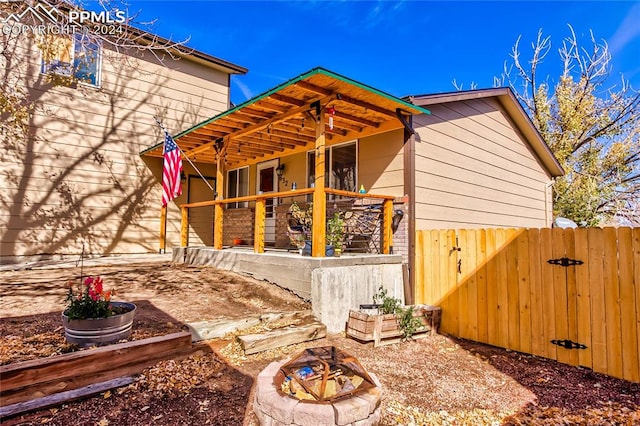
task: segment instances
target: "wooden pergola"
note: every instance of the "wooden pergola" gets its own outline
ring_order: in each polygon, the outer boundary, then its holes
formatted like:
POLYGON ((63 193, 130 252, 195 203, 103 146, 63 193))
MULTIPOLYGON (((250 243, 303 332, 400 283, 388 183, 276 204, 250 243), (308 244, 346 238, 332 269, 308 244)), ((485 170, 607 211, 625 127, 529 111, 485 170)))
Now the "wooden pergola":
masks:
MULTIPOLYGON (((264 197, 254 196, 223 200, 225 170, 253 164, 301 152, 315 151, 315 176, 314 187, 304 190, 313 194, 313 205, 312 256, 324 256, 326 209, 326 193, 335 191, 325 187, 325 147, 328 141, 332 144, 405 128, 406 137, 412 133, 410 117, 414 114, 429 114, 429 111, 388 94, 322 68, 315 68, 237 106, 182 132, 174 137, 175 141, 189 159, 193 161, 216 164, 216 199, 206 204, 197 202, 197 206, 214 205, 214 248, 222 249, 222 232, 223 204, 230 202, 256 200, 256 251, 264 250, 264 218, 260 224, 259 215, 264 216, 264 197), (262 225, 262 245, 259 240, 259 225, 262 225)), ((140 153, 141 155, 161 157, 164 144, 160 143, 140 153)), ((385 220, 385 234, 390 233, 390 220, 385 220)), ((286 196, 284 192, 269 196, 286 196)), ((197 207, 196 203, 182 207, 197 207)))

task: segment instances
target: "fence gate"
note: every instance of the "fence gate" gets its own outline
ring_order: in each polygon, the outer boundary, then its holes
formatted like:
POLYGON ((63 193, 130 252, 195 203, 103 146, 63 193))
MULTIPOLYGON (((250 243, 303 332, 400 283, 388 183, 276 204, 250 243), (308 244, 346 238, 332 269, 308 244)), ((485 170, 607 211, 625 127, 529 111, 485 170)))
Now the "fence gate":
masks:
POLYGON ((441 331, 452 335, 585 367, 620 378, 640 382, 640 228, 596 228, 569 230, 555 229, 495 229, 418 231, 416 253, 416 302, 442 306, 441 331))

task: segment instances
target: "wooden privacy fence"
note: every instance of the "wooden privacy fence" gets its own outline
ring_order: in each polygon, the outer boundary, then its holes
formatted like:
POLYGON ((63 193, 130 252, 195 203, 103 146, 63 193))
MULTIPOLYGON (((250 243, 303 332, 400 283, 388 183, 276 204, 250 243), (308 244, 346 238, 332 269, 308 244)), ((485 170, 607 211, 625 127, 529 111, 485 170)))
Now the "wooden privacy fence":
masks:
POLYGON ((583 366, 598 372, 640 383, 640 228, 593 228, 555 229, 490 229, 417 231, 416 240, 416 302, 437 305, 442 308, 441 331, 455 336, 557 360, 566 364, 583 366))

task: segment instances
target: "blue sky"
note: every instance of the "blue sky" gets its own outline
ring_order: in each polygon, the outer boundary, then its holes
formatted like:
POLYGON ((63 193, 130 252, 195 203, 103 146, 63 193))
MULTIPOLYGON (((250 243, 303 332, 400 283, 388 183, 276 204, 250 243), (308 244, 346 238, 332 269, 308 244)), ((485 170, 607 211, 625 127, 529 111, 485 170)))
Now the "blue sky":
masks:
POLYGON ((232 101, 237 104, 314 67, 321 66, 397 96, 454 91, 453 79, 468 89, 473 82, 480 88, 492 87, 494 76, 499 75, 518 36, 522 36, 522 56, 529 59, 530 47, 540 28, 552 38, 553 47, 541 70, 554 82, 561 71, 557 49, 569 32, 567 25, 571 24, 579 38, 588 43, 591 29, 596 38, 608 41, 613 58, 612 83, 618 83, 621 73, 639 90, 640 82, 640 2, 620 1, 543 2, 507 1, 436 2, 430 1, 308 1, 148 1, 130 0, 129 13, 139 13, 139 20, 158 19, 153 29, 160 35, 178 40, 191 37, 187 45, 250 69, 247 75, 232 77, 232 101))

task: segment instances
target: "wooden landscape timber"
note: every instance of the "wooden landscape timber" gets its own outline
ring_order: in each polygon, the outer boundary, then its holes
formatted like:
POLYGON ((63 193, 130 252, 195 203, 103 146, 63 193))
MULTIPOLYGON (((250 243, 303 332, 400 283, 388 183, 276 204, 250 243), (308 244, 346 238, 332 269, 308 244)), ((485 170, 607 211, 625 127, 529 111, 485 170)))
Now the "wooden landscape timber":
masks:
POLYGON ((272 349, 318 339, 326 337, 327 332, 326 326, 319 322, 315 321, 310 324, 290 326, 276 329, 263 333, 238 336, 241 346, 247 355, 272 349))
POLYGON ((267 313, 258 315, 254 315, 235 319, 223 318, 205 321, 196 322, 186 324, 191 332, 193 342, 223 337, 227 334, 257 326, 261 324, 265 324, 278 321, 302 321, 303 319, 312 317, 311 309, 304 311, 300 311, 273 313, 267 313))
POLYGON ((193 352, 190 332, 180 332, 173 334, 117 344, 40 359, 14 363, 0 366, 0 381, 2 385, 0 392, 0 407, 3 407, 2 416, 10 415, 5 412, 7 407, 19 403, 85 387, 136 374, 162 360, 188 356, 193 352))

